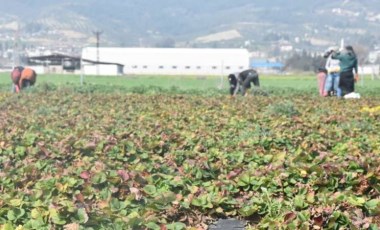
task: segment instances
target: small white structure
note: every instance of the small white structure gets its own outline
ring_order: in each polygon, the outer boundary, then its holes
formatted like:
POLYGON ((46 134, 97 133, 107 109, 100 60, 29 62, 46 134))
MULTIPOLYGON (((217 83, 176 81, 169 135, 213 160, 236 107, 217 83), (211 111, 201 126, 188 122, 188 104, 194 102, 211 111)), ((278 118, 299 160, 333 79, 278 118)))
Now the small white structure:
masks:
MULTIPOLYGON (((87 47, 82 50, 82 59, 95 60, 99 58, 99 62, 119 63, 124 66, 123 72, 127 74, 148 75, 146 74, 163 75, 226 75, 230 73, 237 72, 249 68, 249 52, 245 49, 233 49, 189 48, 119 48, 115 47, 111 48, 99 47, 101 48, 91 47, 87 47)), ((103 71, 101 65, 98 73, 107 75, 107 71, 103 71)), ((84 74, 87 74, 85 67, 84 74)))
POLYGON ((34 66, 29 66, 29 68, 31 68, 38 74, 45 74, 47 71, 45 66, 41 65, 36 65, 34 66))
POLYGON ((90 60, 85 59, 81 59, 81 64, 82 74, 89 75, 111 75, 109 76, 123 75, 123 65, 118 63, 98 62, 90 60))
POLYGON ((119 66, 115 64, 111 65, 112 64, 87 64, 83 65, 83 70, 86 75, 109 75, 113 76, 118 75, 122 75, 122 71, 120 71, 119 66))
POLYGON ((378 76, 380 73, 380 65, 376 64, 366 64, 368 65, 363 65, 358 67, 358 70, 359 74, 364 75, 374 75, 378 76))

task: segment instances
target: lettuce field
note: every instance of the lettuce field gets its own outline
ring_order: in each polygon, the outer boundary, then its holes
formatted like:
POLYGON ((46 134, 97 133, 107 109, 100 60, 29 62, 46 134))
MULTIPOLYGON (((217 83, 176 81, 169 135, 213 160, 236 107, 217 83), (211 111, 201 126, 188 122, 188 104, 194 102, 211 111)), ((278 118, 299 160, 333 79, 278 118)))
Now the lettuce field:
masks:
POLYGON ((99 90, 95 87, 59 87, 41 84, 35 88, 18 94, 0 91, 0 229, 8 230, 15 229, 156 229, 160 230, 205 229, 217 219, 233 218, 247 221, 247 229, 377 229, 380 225, 380 97, 374 93, 357 100, 342 100, 334 98, 320 98, 313 92, 285 91, 280 95, 274 94, 232 98, 218 91, 190 92, 140 88, 130 91, 99 90))

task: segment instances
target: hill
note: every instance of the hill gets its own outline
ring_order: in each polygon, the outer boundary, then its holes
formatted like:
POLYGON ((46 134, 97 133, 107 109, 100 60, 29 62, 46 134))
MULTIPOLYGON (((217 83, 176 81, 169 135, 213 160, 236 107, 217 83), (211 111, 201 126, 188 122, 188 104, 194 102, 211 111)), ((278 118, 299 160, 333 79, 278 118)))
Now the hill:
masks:
POLYGON ((380 5, 374 0, 352 1, 344 0, 293 1, 290 5, 287 0, 275 0, 271 1, 259 0, 253 2, 249 0, 238 0, 232 1, 224 0, 204 2, 200 0, 162 0, 158 1, 138 0, 129 1, 115 0, 110 1, 102 0, 67 0, 63 1, 53 0, 0 0, 0 30, 1 34, 0 39, 4 41, 19 36, 23 43, 38 45, 44 44, 48 46, 79 46, 94 45, 96 41, 93 31, 102 31, 101 40, 102 45, 133 46, 157 46, 166 47, 177 46, 198 47, 202 46, 223 47, 238 47, 244 44, 255 44, 251 48, 258 49, 264 47, 269 43, 297 43, 300 48, 307 46, 325 46, 333 44, 341 38, 357 43, 374 45, 379 37, 380 5))

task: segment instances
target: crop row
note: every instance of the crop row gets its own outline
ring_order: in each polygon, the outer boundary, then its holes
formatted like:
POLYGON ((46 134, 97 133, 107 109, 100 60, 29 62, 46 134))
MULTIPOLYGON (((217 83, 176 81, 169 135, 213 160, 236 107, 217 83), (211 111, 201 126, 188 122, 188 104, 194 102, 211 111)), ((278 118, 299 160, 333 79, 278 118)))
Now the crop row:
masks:
POLYGON ((5 229, 186 229, 205 228, 216 219, 231 217, 246 220, 252 229, 337 229, 341 228, 375 229, 380 222, 380 143, 378 139, 380 111, 376 110, 376 98, 363 99, 355 101, 297 95, 293 97, 264 97, 230 98, 225 96, 153 95, 109 93, 84 93, 59 90, 46 92, 28 92, 17 95, 0 94, 0 225, 5 229))

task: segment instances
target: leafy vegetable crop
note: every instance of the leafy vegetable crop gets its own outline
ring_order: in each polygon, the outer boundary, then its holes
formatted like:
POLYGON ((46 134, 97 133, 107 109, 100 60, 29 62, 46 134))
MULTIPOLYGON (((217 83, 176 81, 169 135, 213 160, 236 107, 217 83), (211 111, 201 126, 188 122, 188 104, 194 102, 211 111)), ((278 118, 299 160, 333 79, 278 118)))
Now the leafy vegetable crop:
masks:
POLYGON ((380 115, 376 97, 352 101, 304 96, 230 98, 226 96, 178 95, 157 94, 153 95, 79 92, 58 90, 43 92, 25 92, 18 95, 0 94, 0 225, 3 229, 204 229, 213 221, 219 218, 233 217, 246 220, 252 229, 376 229, 380 222, 380 143, 379 139, 380 115))

